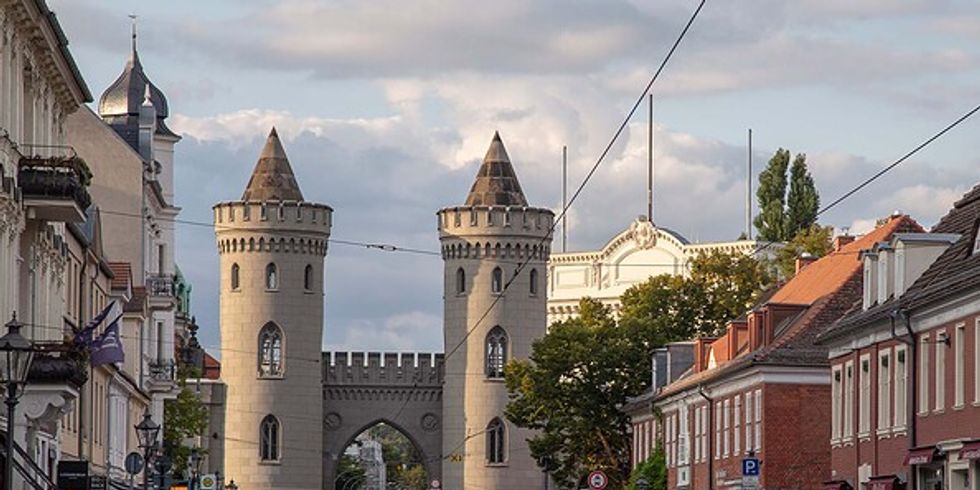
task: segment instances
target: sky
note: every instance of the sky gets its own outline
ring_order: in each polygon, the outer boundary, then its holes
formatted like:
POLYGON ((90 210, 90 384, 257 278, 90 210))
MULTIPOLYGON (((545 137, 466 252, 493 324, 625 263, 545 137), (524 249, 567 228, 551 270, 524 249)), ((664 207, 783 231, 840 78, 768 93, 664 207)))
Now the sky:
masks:
MULTIPOLYGON (((119 75, 129 54, 130 14, 138 15, 140 58, 149 77, 169 97, 169 126, 184 137, 176 150, 176 199, 181 219, 205 224, 179 224, 177 261, 194 287, 192 305, 205 347, 218 346, 218 261, 209 211, 214 202, 239 199, 270 127, 277 126, 306 199, 334 207, 333 238, 438 250, 435 211, 462 203, 494 132, 499 130, 531 205, 559 208, 561 147, 568 146, 569 186, 576 187, 595 162, 695 8, 695 0, 457 0, 299 0, 201 1, 47 0, 68 35, 71 50, 96 98, 119 75)), ((692 241, 732 240, 744 229, 748 128, 753 129, 754 178, 777 147, 805 154, 824 204, 830 202, 980 103, 980 4, 964 0, 716 0, 709 1, 653 89, 655 98, 655 224, 676 230, 692 241)), ((442 263, 438 257, 378 251, 333 243, 327 256, 323 347, 329 350, 442 351, 442 263)), ((980 178, 980 116, 970 119, 861 192, 821 216, 821 223, 861 233, 895 210, 908 213, 929 228, 980 178)), ((598 249, 645 210, 646 108, 635 117, 569 212, 569 250, 598 249)))

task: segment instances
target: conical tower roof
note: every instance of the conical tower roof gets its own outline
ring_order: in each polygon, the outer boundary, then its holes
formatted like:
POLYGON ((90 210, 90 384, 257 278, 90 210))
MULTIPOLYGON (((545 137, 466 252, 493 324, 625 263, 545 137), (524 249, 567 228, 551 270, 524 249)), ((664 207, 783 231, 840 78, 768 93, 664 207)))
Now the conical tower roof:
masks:
POLYGON ((496 131, 466 201, 466 206, 524 206, 528 205, 511 162, 499 134, 496 131))
POLYGON ((261 152, 251 177, 242 197, 242 201, 303 201, 303 197, 287 157, 275 128, 273 127, 261 152))

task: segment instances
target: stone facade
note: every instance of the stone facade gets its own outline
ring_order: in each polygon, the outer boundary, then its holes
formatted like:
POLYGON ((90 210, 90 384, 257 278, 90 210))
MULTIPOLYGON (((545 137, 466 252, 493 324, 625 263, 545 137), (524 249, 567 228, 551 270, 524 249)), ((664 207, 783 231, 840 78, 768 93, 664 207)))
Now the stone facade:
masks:
MULTIPOLYGON (((321 426, 323 418, 320 365, 323 309, 323 270, 333 211, 328 206, 304 202, 298 201, 234 201, 217 204, 214 208, 214 220, 221 266, 220 303, 222 350, 222 377, 227 386, 224 440, 224 474, 244 488, 321 489, 323 476, 323 431, 310 429, 321 426)), ((273 130, 256 167, 256 174, 271 161, 284 164, 285 170, 292 174, 278 138, 273 130)), ((272 176, 254 184, 274 186, 283 179, 272 176)))

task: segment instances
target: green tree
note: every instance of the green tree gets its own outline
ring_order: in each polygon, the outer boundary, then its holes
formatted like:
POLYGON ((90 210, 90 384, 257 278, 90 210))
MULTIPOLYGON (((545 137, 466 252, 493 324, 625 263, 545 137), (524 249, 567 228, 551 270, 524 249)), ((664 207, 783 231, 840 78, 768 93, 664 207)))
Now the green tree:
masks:
POLYGON ((410 490, 425 490, 429 487, 420 452, 406 435, 397 429, 387 424, 381 423, 367 430, 367 436, 371 439, 378 441, 382 446, 382 453, 386 466, 387 480, 399 489, 410 490))
POLYGON ((802 253, 807 253, 816 258, 823 257, 832 250, 832 235, 833 227, 824 227, 814 224, 800 232, 782 248, 776 252, 776 263, 782 278, 789 279, 795 275, 796 269, 796 260, 802 253))
POLYGON ((194 378, 199 375, 194 369, 178 369, 178 386, 180 390, 175 399, 165 401, 164 410, 164 423, 163 440, 174 463, 174 474, 186 474, 187 467, 193 446, 187 442, 195 437, 202 435, 208 425, 208 412, 198 395, 187 384, 188 377, 194 378))
POLYGON ((366 472, 357 459, 344 453, 339 460, 337 470, 337 475, 335 483, 335 488, 341 489, 350 488, 359 488, 359 486, 364 484, 366 472))
POLYGON ((820 204, 820 199, 813 179, 807 167, 805 154, 797 154, 790 169, 790 181, 787 199, 786 222, 788 237, 794 237, 804 230, 808 229, 815 224, 820 204))
POLYGON ((667 471, 665 458, 665 454, 662 447, 658 446, 650 457, 646 460, 638 464, 631 474, 627 490, 639 490, 637 483, 641 478, 646 480, 649 490, 667 490, 667 471))
POLYGON ((787 179, 786 173, 789 166, 790 151, 780 148, 769 161, 767 168, 760 173, 757 195, 760 212, 755 218, 754 223, 758 231, 759 239, 769 241, 784 241, 786 234, 785 211, 787 179))
POLYGON ((552 476, 561 488, 573 488, 592 470, 603 469, 610 478, 610 488, 622 488, 628 481, 631 440, 629 418, 618 409, 630 398, 638 395, 650 385, 650 355, 653 348, 700 333, 715 333, 729 320, 745 312, 768 281, 763 266, 749 256, 720 253, 700 255, 693 260, 688 278, 664 275, 655 277, 627 291, 622 298, 621 320, 617 323, 609 309, 597 301, 588 298, 581 300, 579 317, 553 323, 547 335, 533 344, 530 359, 511 361, 504 370, 510 398, 505 415, 516 425, 538 431, 528 442, 531 454, 542 468, 552 476))

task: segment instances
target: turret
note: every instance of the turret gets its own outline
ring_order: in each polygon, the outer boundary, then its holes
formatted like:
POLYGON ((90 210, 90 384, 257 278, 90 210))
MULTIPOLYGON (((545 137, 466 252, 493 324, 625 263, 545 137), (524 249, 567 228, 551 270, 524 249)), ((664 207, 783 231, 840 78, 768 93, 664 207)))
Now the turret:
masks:
POLYGON ((241 199, 214 205, 214 220, 221 265, 220 299, 222 352, 222 377, 227 386, 224 471, 244 488, 322 489, 323 412, 321 368, 320 364, 323 327, 323 278, 332 211, 328 205, 305 202, 277 133, 272 129, 241 199))
POLYGON ((464 205, 442 209, 437 213, 444 268, 444 336, 446 353, 443 414, 444 420, 443 440, 444 456, 443 470, 444 488, 545 488, 545 476, 530 456, 526 443, 530 433, 509 423, 503 413, 508 399, 503 377, 503 365, 510 359, 529 358, 532 342, 546 334, 546 297, 544 284, 551 240, 552 210, 529 206, 499 134, 495 134, 464 205), (519 265, 526 262, 526 266, 515 276, 519 265))

